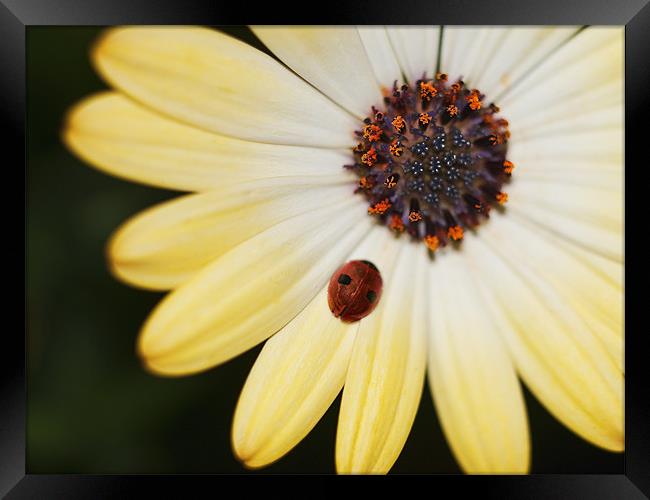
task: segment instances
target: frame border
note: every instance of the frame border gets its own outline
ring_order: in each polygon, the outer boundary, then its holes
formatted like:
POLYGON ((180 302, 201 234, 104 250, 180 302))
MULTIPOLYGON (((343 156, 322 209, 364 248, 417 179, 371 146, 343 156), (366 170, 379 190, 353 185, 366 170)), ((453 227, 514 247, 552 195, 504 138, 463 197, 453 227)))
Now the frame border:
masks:
MULTIPOLYGON (((625 165, 647 164, 647 111, 650 107, 650 5, 649 0, 626 0, 616 3, 606 0, 551 0, 524 4, 516 0, 430 0, 426 3, 414 0, 376 0, 370 10, 359 2, 309 16, 303 11, 290 18, 274 4, 262 5, 252 10, 243 4, 234 12, 206 0, 188 0, 182 3, 169 0, 138 0, 103 2, 99 0, 0 0, 0 23, 3 40, 0 44, 0 59, 3 69, 0 73, 0 117, 12 158, 26 166, 25 140, 26 78, 25 27, 32 25, 197 24, 238 24, 255 22, 286 24, 503 24, 531 25, 536 24, 625 25, 625 165)), ((435 481, 463 494, 478 494, 485 498, 522 498, 547 500, 551 498, 630 499, 650 498, 650 391, 645 383, 649 373, 642 346, 644 329, 626 329, 625 360, 627 375, 625 386, 625 473, 617 475, 547 475, 501 476, 436 475, 435 481)), ((0 370, 0 494, 12 499, 53 497, 88 498, 135 497, 140 492, 162 492, 166 496, 187 496, 188 491, 218 487, 224 475, 166 476, 107 475, 103 476, 25 474, 26 358, 25 338, 12 329, 6 333, 4 362, 0 370)), ((637 213, 633 207, 634 201, 646 199, 625 179, 625 219, 628 227, 644 227, 633 223, 637 213)), ((639 245, 626 245, 625 283, 628 288, 641 279, 630 272, 629 261, 643 262, 636 258, 639 245)), ((625 311, 628 322, 640 308, 640 294, 625 293, 625 311)), ((409 476, 409 480, 420 481, 423 476, 409 476)), ((246 475, 252 487, 256 480, 246 475)), ((9 211, 16 208, 5 201, 9 211)), ((25 246, 27 241, 25 212, 25 246)))

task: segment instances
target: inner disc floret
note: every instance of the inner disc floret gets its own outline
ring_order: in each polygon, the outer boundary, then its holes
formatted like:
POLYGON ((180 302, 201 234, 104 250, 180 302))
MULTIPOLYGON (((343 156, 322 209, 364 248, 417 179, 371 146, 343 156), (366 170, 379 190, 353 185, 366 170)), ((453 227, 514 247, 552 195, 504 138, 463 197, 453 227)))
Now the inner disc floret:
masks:
POLYGON ((504 204, 508 197, 502 190, 504 183, 508 182, 515 165, 506 159, 507 143, 510 136, 507 120, 496 116, 500 109, 492 103, 486 106, 483 102, 484 96, 478 89, 469 89, 461 79, 449 85, 447 75, 438 73, 434 79, 423 78, 411 86, 395 84, 385 97, 383 110, 372 107, 371 116, 365 119, 363 129, 355 132, 360 142, 353 149, 355 164, 345 166, 360 176, 356 192, 364 195, 369 203, 368 213, 377 218, 395 233, 405 232, 422 241, 432 251, 464 237, 464 231, 476 227, 482 218, 487 218, 491 208, 504 204))

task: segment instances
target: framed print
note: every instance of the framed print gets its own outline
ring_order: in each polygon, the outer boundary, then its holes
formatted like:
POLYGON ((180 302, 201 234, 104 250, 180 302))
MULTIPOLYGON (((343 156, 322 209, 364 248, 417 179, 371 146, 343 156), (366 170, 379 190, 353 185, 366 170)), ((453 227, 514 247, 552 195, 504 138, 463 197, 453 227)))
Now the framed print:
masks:
POLYGON ((403 476, 494 498, 646 498, 650 493, 649 407, 641 329, 634 324, 641 309, 630 270, 639 247, 627 241, 639 234, 643 179, 636 180, 646 128, 650 7, 640 0, 616 7, 597 1, 529 3, 418 2, 329 10, 319 19, 279 18, 277 9, 227 15, 200 1, 185 6, 144 1, 115 4, 2 0, 3 120, 15 161, 25 163, 25 337, 11 330, 3 372, 0 491, 6 498, 135 496, 143 489, 175 495, 228 478, 298 476, 403 476))

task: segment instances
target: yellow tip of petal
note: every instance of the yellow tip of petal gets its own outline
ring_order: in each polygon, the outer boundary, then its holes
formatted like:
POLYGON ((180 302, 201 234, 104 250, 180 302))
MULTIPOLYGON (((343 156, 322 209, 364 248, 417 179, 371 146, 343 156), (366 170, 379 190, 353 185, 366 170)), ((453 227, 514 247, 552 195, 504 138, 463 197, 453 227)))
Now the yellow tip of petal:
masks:
POLYGON ((593 444, 604 449, 608 451, 615 452, 623 452, 625 449, 625 443, 624 434, 621 428, 620 432, 616 431, 609 436, 603 438, 597 442, 590 440, 593 444))
POLYGON ((254 440, 248 439, 248 436, 237 431, 236 426, 233 424, 231 432, 231 447, 236 458, 245 468, 252 470, 257 470, 268 466, 282 459, 286 453, 278 453, 273 448, 269 449, 268 447, 261 446, 254 440))
POLYGON ((112 42, 123 33, 130 29, 135 29, 128 27, 118 27, 105 28, 105 30, 100 33, 91 45, 89 51, 90 60, 93 64, 95 68, 102 77, 106 80, 106 76, 102 70, 100 60, 103 55, 105 55, 112 42))
POLYGON ((94 102, 102 100, 115 92, 111 91, 101 91, 94 94, 89 95, 73 105, 66 112, 63 118, 60 130, 60 139, 65 146, 73 153, 83 161, 92 165, 96 164, 84 151, 77 146, 76 135, 79 122, 88 108, 92 106, 94 102))
POLYGON ((155 376, 171 378, 178 378, 197 373, 197 370, 185 369, 179 369, 171 368, 155 358, 149 357, 146 356, 139 347, 136 350, 137 354, 140 359, 142 367, 147 373, 155 376))
POLYGON ((236 444, 233 437, 232 446, 233 451, 239 462, 246 468, 252 470, 257 470, 265 467, 279 460, 281 457, 275 459, 270 461, 258 456, 255 451, 246 447, 245 443, 240 442, 236 444))

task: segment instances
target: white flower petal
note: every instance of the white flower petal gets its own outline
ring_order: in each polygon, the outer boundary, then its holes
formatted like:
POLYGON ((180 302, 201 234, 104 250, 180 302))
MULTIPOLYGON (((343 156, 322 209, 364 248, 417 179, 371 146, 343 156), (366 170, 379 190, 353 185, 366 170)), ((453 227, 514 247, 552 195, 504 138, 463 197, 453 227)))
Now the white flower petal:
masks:
POLYGON ((354 143, 353 131, 358 127, 358 121, 270 57, 254 48, 229 36, 210 29, 177 27, 130 27, 114 28, 107 31, 93 50, 93 59, 101 75, 127 94, 153 108, 186 123, 208 130, 244 139, 280 144, 332 147, 347 147, 354 143))
POLYGON ((396 79, 399 86, 403 81, 400 67, 390 42, 387 31, 384 27, 376 26, 371 27, 356 27, 366 51, 377 81, 382 89, 391 90, 396 79))
POLYGON ((401 68, 408 81, 412 84, 426 74, 427 78, 432 78, 435 74, 437 62, 440 26, 403 26, 401 27, 388 27, 387 32, 401 68))
POLYGON ((606 349, 577 314, 548 283, 543 280, 520 258, 510 258, 502 243, 486 238, 468 238, 463 243, 469 256, 468 262, 476 276, 482 281, 484 298, 512 354, 518 372, 532 391, 549 410, 570 429, 591 442, 606 449, 619 450, 623 449, 623 376, 606 349), (489 241, 489 247, 483 240, 489 241))
POLYGON ((357 31, 349 27, 332 28, 328 27, 257 27, 253 26, 252 30, 275 55, 297 73, 326 95, 362 120, 369 114, 372 106, 381 104, 382 97, 366 52, 357 31))
MULTIPOLYGON (((268 340, 255 363, 242 391, 235 414, 232 433, 233 446, 239 458, 250 467, 260 467, 275 461, 290 450, 309 432, 331 404, 343 386, 354 342, 360 322, 344 323, 331 314, 328 304, 326 285, 301 313, 279 332, 268 340)), ((384 227, 375 227, 363 241, 346 260, 361 259, 369 260, 382 269, 386 269, 386 261, 389 256, 384 249, 388 234, 384 227)))
POLYGON ((197 372, 219 364, 243 352, 278 331, 302 310, 322 287, 334 270, 370 228, 371 222, 362 203, 354 196, 343 202, 337 202, 320 209, 297 215, 247 240, 220 257, 188 282, 168 295, 150 315, 140 335, 138 349, 149 369, 159 374, 178 375, 197 372))
POLYGON ((426 361, 426 322, 425 318, 426 292, 425 253, 421 245, 400 241, 389 241, 392 247, 402 248, 396 264, 383 270, 384 290, 381 302, 373 313, 362 321, 355 343, 343 393, 336 442, 336 465, 338 473, 386 473, 397 459, 408 436, 421 397, 426 361))
POLYGON ((288 176, 301 176, 313 178, 315 182, 331 182, 336 176, 326 174, 343 173, 341 166, 351 161, 350 151, 330 149, 279 145, 245 141, 197 129, 154 112, 117 93, 104 92, 85 99, 75 106, 68 115, 64 136, 67 145, 84 160, 110 174, 159 187, 191 191, 203 191, 242 181, 262 178, 288 176))
POLYGON ((466 259, 456 251, 449 251, 430 266, 429 331, 429 354, 428 373, 433 399, 447 439, 465 473, 524 473, 528 471, 530 459, 530 442, 525 407, 520 385, 506 347, 501 339, 496 325, 491 321, 476 287, 476 283, 467 273, 466 259))
MULTIPOLYGON (((242 242, 275 225, 300 213, 304 213, 343 201, 353 196, 353 184, 334 185, 320 184, 301 178, 283 177, 226 185, 221 190, 181 197, 148 209, 129 220, 114 234, 109 245, 109 254, 113 272, 121 279, 134 285, 157 290, 164 290, 180 286, 208 264, 242 242)), ((339 182, 343 182, 345 176, 338 174, 339 182)))

